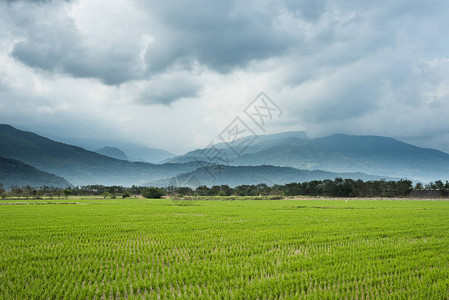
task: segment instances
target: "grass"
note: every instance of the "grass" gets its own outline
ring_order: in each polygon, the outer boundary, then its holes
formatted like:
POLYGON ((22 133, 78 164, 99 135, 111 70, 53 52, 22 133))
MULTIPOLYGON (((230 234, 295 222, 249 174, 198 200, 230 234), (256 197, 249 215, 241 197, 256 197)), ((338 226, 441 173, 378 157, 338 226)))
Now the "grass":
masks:
POLYGON ((55 299, 176 298, 199 299, 203 298, 272 299, 286 298, 325 299, 355 298, 364 299, 391 298, 396 299, 449 299, 449 201, 329 200, 320 199, 276 200, 190 201, 188 205, 175 205, 171 200, 125 199, 72 199, 0 202, 0 299, 55 299), (29 205, 1 205, 16 202, 29 205), (57 203, 76 203, 69 206, 57 203))

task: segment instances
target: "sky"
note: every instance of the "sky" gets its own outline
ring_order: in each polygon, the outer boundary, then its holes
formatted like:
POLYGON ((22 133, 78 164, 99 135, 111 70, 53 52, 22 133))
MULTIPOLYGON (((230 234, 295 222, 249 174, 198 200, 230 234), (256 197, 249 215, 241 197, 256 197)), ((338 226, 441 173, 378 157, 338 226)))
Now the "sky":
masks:
POLYGON ((0 122, 48 135, 72 139, 96 139, 134 143, 167 150, 179 154, 220 141, 220 133, 239 116, 257 134, 304 130, 313 138, 335 133, 390 136, 419 146, 436 148, 449 153, 449 2, 445 0, 396 0, 362 1, 348 0, 220 1, 212 0, 180 1, 124 0, 8 1, 0 0, 0 122), (261 92, 265 92, 282 112, 269 119, 263 128, 255 126, 244 111, 261 92))

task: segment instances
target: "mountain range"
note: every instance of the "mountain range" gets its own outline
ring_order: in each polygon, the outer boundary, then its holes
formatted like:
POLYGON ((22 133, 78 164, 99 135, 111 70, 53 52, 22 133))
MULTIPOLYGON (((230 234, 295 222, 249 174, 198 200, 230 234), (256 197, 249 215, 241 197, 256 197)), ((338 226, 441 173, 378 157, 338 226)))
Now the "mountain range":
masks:
POLYGON ((227 184, 232 186, 243 184, 280 184, 340 177, 347 178, 369 180, 385 178, 392 179, 408 179, 425 182, 449 179, 449 154, 436 150, 417 147, 391 138, 375 136, 354 136, 339 134, 314 139, 308 138, 306 132, 292 132, 250 137, 254 141, 248 147, 231 145, 224 143, 214 145, 214 150, 222 156, 227 157, 227 163, 222 159, 212 159, 206 154, 212 149, 198 149, 183 155, 167 159, 158 164, 129 161, 128 153, 116 147, 105 147, 94 152, 75 146, 55 141, 34 133, 20 130, 8 125, 0 125, 0 152, 1 162, 0 183, 6 185, 51 185, 55 186, 100 184, 107 185, 164 185, 171 184, 204 185, 227 184))
POLYGON ((115 147, 112 147, 106 146, 102 148, 95 151, 96 153, 109 157, 113 158, 127 161, 128 160, 128 156, 121 150, 115 147))
POLYGON ((197 164, 193 162, 187 163, 168 163, 159 165, 140 162, 130 162, 109 157, 78 147, 53 141, 49 139, 30 132, 18 130, 11 126, 7 125, 0 125, 0 156, 11 159, 17 160, 43 171, 57 175, 64 178, 74 185, 87 185, 92 184, 115 185, 125 185, 129 186, 134 184, 138 185, 151 180, 161 179, 178 175, 185 172, 190 172, 196 168, 197 164))
POLYGON ((362 173, 341 173, 329 172, 318 170, 302 170, 289 167, 263 166, 227 166, 220 165, 216 166, 209 166, 202 168, 167 179, 157 181, 149 182, 145 185, 162 187, 171 186, 183 186, 194 187, 202 185, 210 186, 217 185, 228 185, 232 187, 240 185, 250 185, 258 183, 264 183, 268 185, 283 184, 293 182, 303 182, 315 180, 319 180, 339 178, 348 179, 361 179, 365 181, 371 180, 394 179, 381 176, 375 176, 362 173))
MULTIPOLYGON (((177 155, 162 149, 152 148, 134 143, 115 141, 99 137, 94 139, 77 137, 69 138, 54 135, 44 132, 38 134, 44 136, 54 141, 79 147, 87 150, 96 152, 101 150, 104 148, 112 148, 117 149, 125 154, 127 158, 126 160, 137 162, 159 163, 164 160, 175 157, 177 155)), ((17 128, 23 131, 31 131, 27 128, 17 128)), ((99 153, 104 155, 109 156, 109 152, 105 153, 107 154, 99 153)))
MULTIPOLYGON (((230 162, 231 166, 251 166, 268 165, 290 167, 306 170, 321 170, 331 172, 361 172, 373 175, 409 179, 426 182, 437 180, 449 179, 449 154, 433 149, 420 148, 397 140, 392 138, 376 136, 358 136, 339 134, 335 134, 327 137, 311 139, 306 136, 305 132, 290 132, 286 133, 258 136, 252 144, 244 149, 238 146, 230 148, 225 143, 214 145, 230 162)), ((207 149, 198 149, 166 161, 169 162, 188 162, 198 160, 204 160, 207 149)))
POLYGON ((44 186, 44 185, 64 188, 70 186, 70 183, 65 179, 49 173, 41 171, 33 167, 19 161, 2 157, 0 157, 0 181, 5 187, 16 186, 23 186, 27 185, 34 186, 44 186))

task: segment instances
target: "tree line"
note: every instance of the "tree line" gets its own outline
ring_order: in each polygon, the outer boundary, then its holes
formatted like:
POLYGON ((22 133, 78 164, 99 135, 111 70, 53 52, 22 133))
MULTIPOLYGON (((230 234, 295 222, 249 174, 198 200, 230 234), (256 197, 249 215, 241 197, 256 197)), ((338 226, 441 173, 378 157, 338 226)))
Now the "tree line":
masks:
POLYGON ((135 186, 130 187, 94 185, 71 187, 65 189, 46 186, 36 188, 29 186, 12 186, 7 192, 0 183, 0 197, 4 198, 11 197, 21 197, 38 199, 43 197, 58 198, 66 198, 70 196, 102 196, 105 198, 115 198, 119 197, 124 198, 139 195, 149 198, 160 198, 166 195, 171 196, 281 196, 296 196, 300 195, 309 196, 352 197, 403 197, 407 196, 414 190, 439 190, 442 196, 447 196, 449 189, 449 182, 436 181, 425 185, 419 183, 414 186, 410 180, 390 181, 381 180, 373 181, 368 181, 337 178, 333 180, 317 180, 299 183, 290 183, 283 185, 277 185, 269 186, 265 184, 249 185, 243 185, 232 187, 225 185, 218 185, 210 187, 204 186, 200 186, 195 188, 170 186, 162 188, 135 186))

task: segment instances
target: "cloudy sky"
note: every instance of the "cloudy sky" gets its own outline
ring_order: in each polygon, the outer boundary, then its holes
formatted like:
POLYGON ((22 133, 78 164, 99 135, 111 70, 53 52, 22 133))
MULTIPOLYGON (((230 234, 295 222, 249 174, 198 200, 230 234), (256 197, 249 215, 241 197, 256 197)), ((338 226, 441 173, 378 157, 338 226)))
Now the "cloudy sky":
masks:
POLYGON ((447 0, 389 0, 369 1, 285 0, 229 1, 201 0, 192 1, 104 0, 48 1, 0 1, 0 122, 42 133, 72 139, 100 139, 138 143, 179 153, 217 141, 221 131, 237 116, 244 118, 243 109, 263 90, 285 113, 267 123, 266 133, 305 129, 313 137, 336 133, 384 135, 449 152, 449 5, 447 0))

